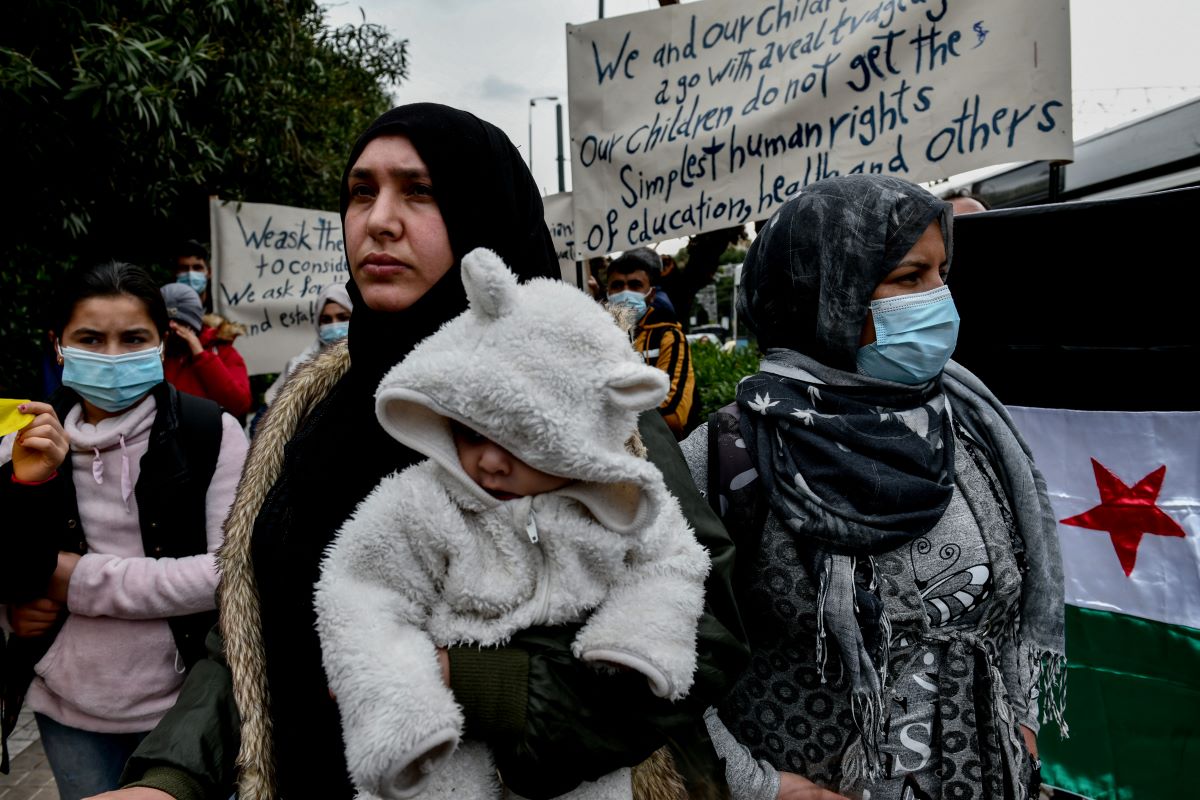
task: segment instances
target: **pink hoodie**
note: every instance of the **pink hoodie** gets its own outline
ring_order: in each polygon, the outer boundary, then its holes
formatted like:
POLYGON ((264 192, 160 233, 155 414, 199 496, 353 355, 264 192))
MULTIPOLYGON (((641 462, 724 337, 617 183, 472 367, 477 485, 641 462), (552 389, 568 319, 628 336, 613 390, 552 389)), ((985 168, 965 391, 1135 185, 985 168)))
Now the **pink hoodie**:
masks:
POLYGON ((166 617, 214 609, 217 574, 214 552, 221 542, 223 524, 234 495, 248 447, 237 420, 225 413, 220 453, 207 495, 207 554, 179 558, 147 558, 144 553, 134 490, 156 410, 155 398, 149 397, 126 412, 91 426, 83 420, 81 405, 71 409, 63 423, 70 440, 73 478, 89 553, 81 558, 69 584, 67 622, 35 669, 37 675, 27 695, 27 706, 66 725, 90 731, 118 733, 150 731, 174 703, 183 680, 183 669, 166 617))

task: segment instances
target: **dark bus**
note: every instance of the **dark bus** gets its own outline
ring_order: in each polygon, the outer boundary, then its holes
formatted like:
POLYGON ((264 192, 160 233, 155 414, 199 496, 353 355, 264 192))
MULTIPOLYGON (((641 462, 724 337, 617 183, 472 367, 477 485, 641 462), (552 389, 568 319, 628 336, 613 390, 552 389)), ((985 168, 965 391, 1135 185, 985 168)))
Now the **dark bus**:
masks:
POLYGON ((1150 193, 1170 189, 1200 185, 1200 97, 1190 100, 1077 141, 1072 162, 1031 161, 982 178, 962 182, 948 181, 930 185, 930 190, 943 197, 966 191, 985 199, 993 209, 998 209, 1077 200, 1102 200, 1150 193))

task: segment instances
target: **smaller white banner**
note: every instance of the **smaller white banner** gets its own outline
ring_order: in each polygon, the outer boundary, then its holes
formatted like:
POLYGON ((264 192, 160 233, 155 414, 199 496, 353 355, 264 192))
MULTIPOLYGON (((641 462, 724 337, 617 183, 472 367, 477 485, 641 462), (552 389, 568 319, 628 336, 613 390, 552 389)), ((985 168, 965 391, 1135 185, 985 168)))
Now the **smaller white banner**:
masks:
POLYGON ((1009 407, 1015 421, 1028 442, 1045 477, 1057 519, 1066 576, 1066 603, 1084 608, 1127 614, 1162 622, 1200 628, 1200 412, 1109 412, 1009 407))
POLYGON ((280 372, 288 360, 310 346, 315 336, 317 296, 327 284, 348 281, 349 269, 344 252, 341 223, 337 213, 269 204, 225 202, 213 197, 210 201, 211 240, 213 245, 214 310, 225 318, 245 325, 249 333, 237 339, 235 346, 244 359, 251 374, 280 372))
POLYGON ((572 284, 577 284, 577 274, 572 195, 569 191, 543 197, 545 221, 550 231, 561 270, 563 280, 572 284))

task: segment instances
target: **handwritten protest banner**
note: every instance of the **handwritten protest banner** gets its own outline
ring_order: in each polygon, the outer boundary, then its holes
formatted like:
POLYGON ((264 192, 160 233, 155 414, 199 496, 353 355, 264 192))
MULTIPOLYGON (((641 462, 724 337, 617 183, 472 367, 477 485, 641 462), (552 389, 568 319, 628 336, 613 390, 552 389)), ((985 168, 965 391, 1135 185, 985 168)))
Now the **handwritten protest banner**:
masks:
POLYGON ((209 200, 216 311, 228 319, 244 324, 249 332, 237 340, 236 347, 245 360, 250 374, 279 372, 289 359, 311 344, 315 336, 316 299, 326 284, 349 280, 349 269, 344 253, 341 223, 336 213, 268 204, 223 202, 216 198, 209 200))
POLYGON ((544 217, 550 232, 561 269, 562 279, 573 284, 577 284, 577 272, 574 235, 574 225, 572 196, 569 191, 543 197, 544 217))
POLYGON ((577 255, 584 257, 765 218, 809 183, 835 175, 860 172, 889 174, 920 182, 1002 162, 1072 158, 1068 0, 1009 0, 1003 3, 952 0, 707 0, 603 20, 567 28, 572 170, 577 255))

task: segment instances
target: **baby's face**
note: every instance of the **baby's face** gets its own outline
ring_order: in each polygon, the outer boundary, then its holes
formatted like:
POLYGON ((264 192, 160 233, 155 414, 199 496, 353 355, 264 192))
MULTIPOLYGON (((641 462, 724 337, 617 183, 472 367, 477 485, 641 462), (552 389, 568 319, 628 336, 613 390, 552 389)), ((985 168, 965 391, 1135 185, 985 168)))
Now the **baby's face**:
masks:
POLYGON ((467 475, 492 496, 504 500, 549 492, 571 483, 570 479, 549 474, 536 469, 515 457, 507 450, 471 429, 459 423, 451 421, 453 436, 460 462, 467 475))

